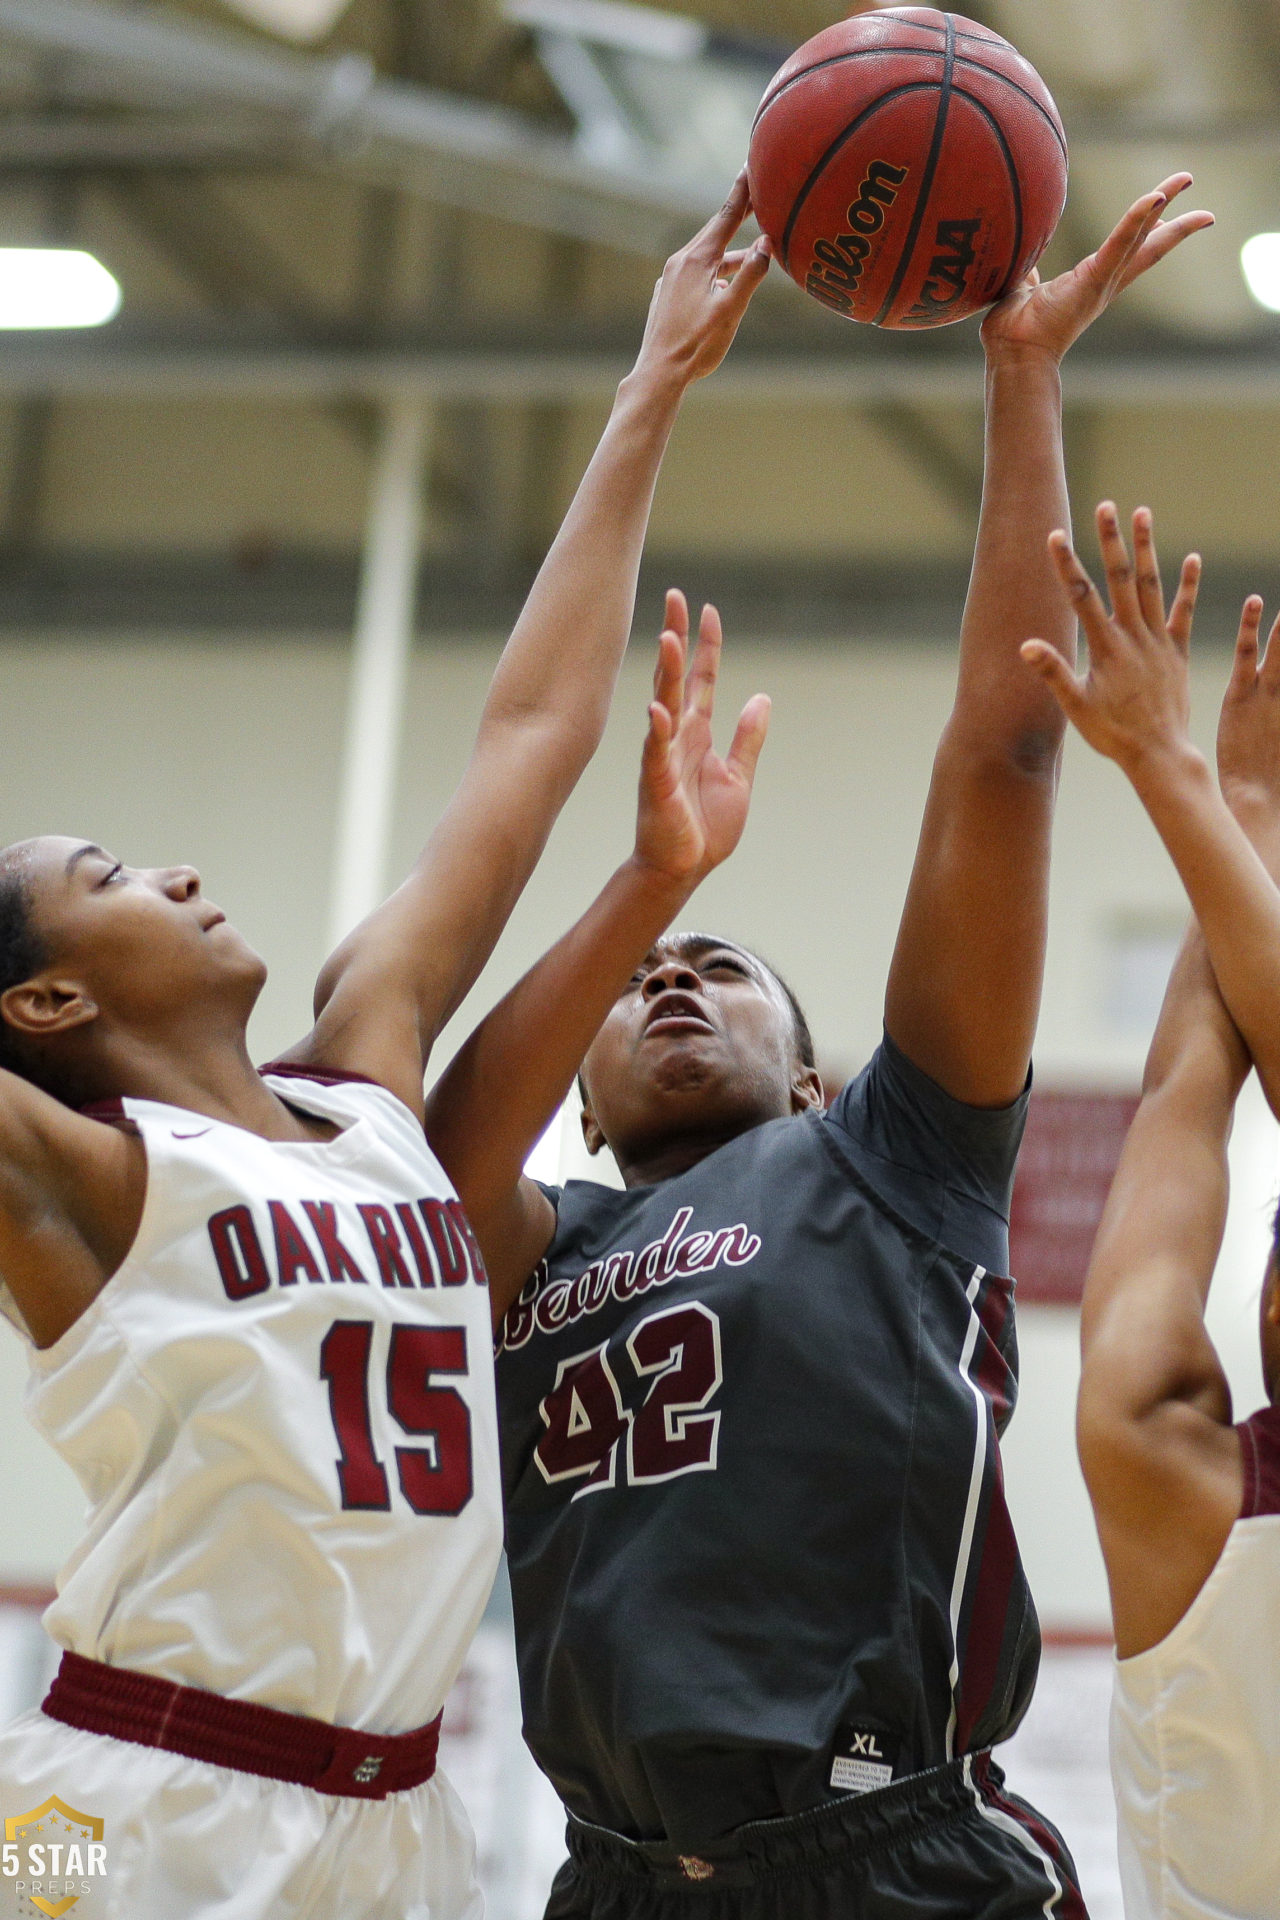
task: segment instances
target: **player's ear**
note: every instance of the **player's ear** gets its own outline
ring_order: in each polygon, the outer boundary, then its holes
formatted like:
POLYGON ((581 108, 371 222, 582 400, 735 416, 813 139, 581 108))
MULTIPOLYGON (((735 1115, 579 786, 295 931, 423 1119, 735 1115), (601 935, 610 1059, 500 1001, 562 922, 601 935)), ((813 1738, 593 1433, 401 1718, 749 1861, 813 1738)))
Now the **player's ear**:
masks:
POLYGON ((799 1064, 793 1073, 791 1085, 791 1098, 792 1114, 797 1115, 809 1111, 822 1111, 826 1104, 821 1078, 816 1068, 799 1064))
POLYGON ((1280 1262, 1273 1251, 1264 1282, 1264 1297, 1263 1310, 1265 1323, 1270 1327, 1280 1328, 1280 1262))
POLYGON ((28 1039, 41 1040, 87 1025, 98 1018, 99 1007, 78 982, 45 972, 7 989, 0 999, 0 1013, 9 1026, 28 1039))
POLYGON ((607 1143, 591 1106, 589 1097, 583 1088, 580 1122, 585 1143, 589 1154, 595 1157, 607 1143))

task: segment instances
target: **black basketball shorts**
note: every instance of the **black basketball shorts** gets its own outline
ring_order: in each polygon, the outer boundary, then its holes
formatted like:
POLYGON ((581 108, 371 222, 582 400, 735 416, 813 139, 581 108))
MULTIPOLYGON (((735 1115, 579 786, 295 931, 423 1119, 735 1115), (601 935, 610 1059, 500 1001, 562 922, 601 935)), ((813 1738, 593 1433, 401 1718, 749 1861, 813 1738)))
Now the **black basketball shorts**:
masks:
POLYGON ((1025 1803, 1005 1791, 999 1767, 984 1753, 909 1777, 880 1790, 789 1817, 751 1823, 689 1855, 665 1843, 637 1843, 571 1818, 568 1833, 570 1857, 555 1881, 545 1920, 1088 1920, 1071 1857, 1058 1831, 1025 1803))

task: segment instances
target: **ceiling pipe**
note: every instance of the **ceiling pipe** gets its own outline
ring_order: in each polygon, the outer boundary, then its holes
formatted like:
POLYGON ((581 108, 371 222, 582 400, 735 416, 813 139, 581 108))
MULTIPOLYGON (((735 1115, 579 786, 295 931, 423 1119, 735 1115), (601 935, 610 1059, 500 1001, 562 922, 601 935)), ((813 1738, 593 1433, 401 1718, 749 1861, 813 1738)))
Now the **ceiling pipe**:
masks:
POLYGON ((452 204, 620 249, 648 254, 666 252, 715 206, 726 182, 664 178, 657 170, 604 165, 582 154, 568 137, 546 131, 519 113, 400 81, 382 79, 363 55, 325 56, 257 45, 234 33, 197 26, 151 6, 126 8, 106 0, 0 0, 0 40, 72 63, 71 89, 105 101, 150 108, 184 106, 261 118, 260 136, 269 146, 287 144, 297 160, 429 195, 452 204))

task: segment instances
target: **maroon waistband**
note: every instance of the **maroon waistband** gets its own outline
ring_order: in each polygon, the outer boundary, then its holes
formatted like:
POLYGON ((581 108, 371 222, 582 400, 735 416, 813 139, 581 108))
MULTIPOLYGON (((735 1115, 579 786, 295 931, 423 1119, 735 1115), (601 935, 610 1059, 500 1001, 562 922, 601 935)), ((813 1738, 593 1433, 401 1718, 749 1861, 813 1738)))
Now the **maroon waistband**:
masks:
POLYGON ((376 1799, 426 1783, 435 1773, 441 1718, 404 1735, 384 1736, 333 1726, 327 1722, 221 1696, 65 1652, 42 1709, 45 1714, 74 1727, 267 1778, 307 1786, 327 1794, 376 1799))

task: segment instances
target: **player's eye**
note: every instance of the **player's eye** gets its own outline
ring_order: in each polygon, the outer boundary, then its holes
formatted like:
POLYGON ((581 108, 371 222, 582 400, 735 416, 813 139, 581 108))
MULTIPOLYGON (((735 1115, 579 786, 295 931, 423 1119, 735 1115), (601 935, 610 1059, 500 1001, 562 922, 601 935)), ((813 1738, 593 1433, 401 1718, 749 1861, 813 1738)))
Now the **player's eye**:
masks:
POLYGON ((742 977, 749 977, 747 967, 741 962, 728 956, 717 955, 703 963, 703 971, 707 973, 725 972, 742 977))
POLYGON ((116 862, 102 878, 98 883, 99 888, 105 887, 120 876, 124 870, 121 862, 116 862))

